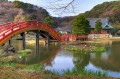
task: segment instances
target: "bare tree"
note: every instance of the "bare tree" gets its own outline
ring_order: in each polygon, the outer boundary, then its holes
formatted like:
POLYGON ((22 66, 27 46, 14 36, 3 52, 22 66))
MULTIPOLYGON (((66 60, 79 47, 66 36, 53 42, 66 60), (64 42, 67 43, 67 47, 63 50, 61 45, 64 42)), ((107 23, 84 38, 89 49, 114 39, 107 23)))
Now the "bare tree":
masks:
POLYGON ((59 14, 66 13, 75 13, 75 8, 76 4, 75 3, 74 4, 75 0, 72 0, 67 3, 61 3, 65 1, 63 0, 57 0, 53 2, 49 2, 49 5, 45 8, 50 9, 51 9, 55 12, 59 12, 59 14))
MULTIPOLYGON (((68 3, 67 4, 57 5, 59 7, 55 7, 55 9, 63 9, 64 12, 67 8, 68 9, 69 6, 72 6, 73 11, 74 9, 73 2, 76 0, 73 0, 68 3)), ((61 1, 63 0, 59 0, 57 1, 61 1)))

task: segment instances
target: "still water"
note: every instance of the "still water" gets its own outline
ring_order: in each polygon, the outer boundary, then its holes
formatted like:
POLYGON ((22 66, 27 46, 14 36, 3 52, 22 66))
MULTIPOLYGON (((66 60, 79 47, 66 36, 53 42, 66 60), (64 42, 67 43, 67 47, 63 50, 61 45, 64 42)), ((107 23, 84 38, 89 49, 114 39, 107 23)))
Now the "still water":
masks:
MULTIPOLYGON (((88 54, 81 53, 77 52, 73 52, 64 50, 65 45, 57 46, 59 45, 51 45, 48 47, 49 46, 40 45, 39 49, 40 50, 36 49, 35 44, 29 45, 28 43, 27 45, 27 49, 32 49, 32 51, 33 53, 27 57, 26 61, 23 63, 28 64, 43 64, 45 67, 45 69, 58 72, 60 74, 64 73, 63 72, 63 70, 68 70, 66 69, 72 70, 74 68, 81 69, 90 70, 94 72, 98 71, 105 72, 110 76, 113 77, 120 78, 120 42, 116 41, 111 41, 103 43, 106 49, 106 51, 101 53, 96 53, 92 52, 88 54), (36 50, 38 51, 36 54, 36 50)), ((14 43, 13 46, 16 47, 17 50, 21 50, 22 48, 21 41, 17 41, 17 43, 14 43)))

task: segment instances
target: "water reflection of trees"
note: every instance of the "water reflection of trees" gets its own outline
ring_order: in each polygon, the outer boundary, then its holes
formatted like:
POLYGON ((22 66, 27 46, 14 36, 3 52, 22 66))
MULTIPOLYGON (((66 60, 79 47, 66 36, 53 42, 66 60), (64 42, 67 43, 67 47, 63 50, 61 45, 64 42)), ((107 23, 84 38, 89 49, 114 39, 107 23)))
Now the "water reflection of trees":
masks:
POLYGON ((85 67, 86 66, 89 64, 90 54, 85 54, 85 52, 81 52, 75 51, 77 52, 73 52, 73 62, 75 66, 76 69, 83 70, 85 67))
POLYGON ((97 53, 96 52, 95 57, 90 59, 91 62, 96 66, 100 67, 105 70, 118 71, 116 72, 120 71, 120 60, 119 62, 120 58, 120 42, 112 42, 112 45, 108 47, 110 48, 107 48, 108 50, 100 55, 97 53))
MULTIPOLYGON (((36 49, 40 51, 35 54, 34 53, 30 56, 27 58, 26 63, 29 64, 39 64, 37 63, 42 64, 50 65, 53 60, 60 49, 60 46, 53 46, 49 47, 39 47, 39 49, 36 49)), ((35 49, 34 51, 36 51, 35 49)))

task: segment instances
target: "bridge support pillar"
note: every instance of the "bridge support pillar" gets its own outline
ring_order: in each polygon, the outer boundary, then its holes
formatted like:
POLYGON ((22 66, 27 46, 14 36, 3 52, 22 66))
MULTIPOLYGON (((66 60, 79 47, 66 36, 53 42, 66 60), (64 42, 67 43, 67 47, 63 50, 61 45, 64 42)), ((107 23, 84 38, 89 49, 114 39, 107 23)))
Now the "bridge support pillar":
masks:
POLYGON ((36 53, 39 53, 39 34, 40 36, 39 31, 34 32, 36 33, 36 53))
POLYGON ((47 39, 46 44, 49 45, 50 43, 50 36, 48 32, 47 35, 47 39))
POLYGON ((23 50, 26 49, 26 45, 25 38, 25 32, 24 32, 22 33, 21 34, 22 38, 23 42, 22 41, 23 49, 23 50))
POLYGON ((11 38, 8 43, 9 43, 10 46, 11 44, 11 38))

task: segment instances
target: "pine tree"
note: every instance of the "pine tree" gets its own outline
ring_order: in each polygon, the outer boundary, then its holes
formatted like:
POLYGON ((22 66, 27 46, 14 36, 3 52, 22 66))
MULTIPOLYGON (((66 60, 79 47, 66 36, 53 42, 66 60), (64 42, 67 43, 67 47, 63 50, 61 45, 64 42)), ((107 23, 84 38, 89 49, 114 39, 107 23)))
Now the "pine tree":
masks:
POLYGON ((83 14, 80 14, 74 19, 73 24, 72 33, 75 34, 85 34, 85 35, 90 33, 90 28, 89 21, 85 18, 83 14))
POLYGON ((44 23, 45 23, 53 27, 54 27, 54 21, 52 17, 50 16, 49 16, 44 19, 44 23))
POLYGON ((100 19, 96 20, 95 24, 95 28, 94 31, 98 33, 102 30, 102 24, 100 20, 98 20, 100 19))

